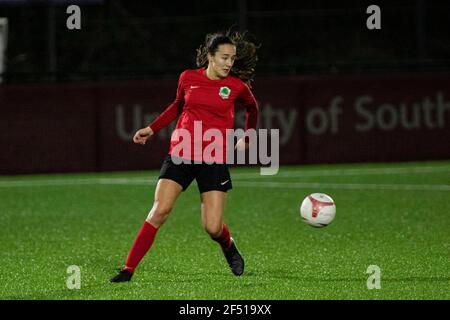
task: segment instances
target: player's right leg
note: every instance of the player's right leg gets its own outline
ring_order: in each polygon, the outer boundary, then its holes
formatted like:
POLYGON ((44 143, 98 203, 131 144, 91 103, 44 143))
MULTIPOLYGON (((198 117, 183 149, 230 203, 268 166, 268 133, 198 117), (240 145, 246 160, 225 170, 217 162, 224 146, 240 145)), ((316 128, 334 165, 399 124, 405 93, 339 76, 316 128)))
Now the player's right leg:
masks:
POLYGON ((119 282, 130 281, 135 270, 140 262, 152 245, 158 229, 164 224, 170 213, 176 200, 184 188, 178 183, 172 180, 161 178, 158 182, 155 193, 155 197, 153 206, 146 220, 142 226, 133 244, 129 253, 125 264, 125 268, 120 271, 118 275, 109 280, 112 282, 119 282))
POLYGON ((158 182, 155 193, 155 197, 153 206, 148 215, 146 222, 152 225, 156 228, 158 228, 165 222, 169 215, 173 207, 176 200, 183 190, 182 186, 178 183, 170 179, 166 179, 162 178, 158 182))

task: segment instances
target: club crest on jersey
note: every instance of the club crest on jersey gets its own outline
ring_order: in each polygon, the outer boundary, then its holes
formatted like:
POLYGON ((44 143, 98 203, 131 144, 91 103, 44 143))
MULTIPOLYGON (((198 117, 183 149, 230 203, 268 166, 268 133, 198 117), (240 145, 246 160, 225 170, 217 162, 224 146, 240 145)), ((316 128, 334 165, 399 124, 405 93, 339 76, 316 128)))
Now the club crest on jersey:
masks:
POLYGON ((219 95, 223 98, 221 99, 228 99, 230 95, 231 91, 228 87, 221 87, 219 91, 219 95))

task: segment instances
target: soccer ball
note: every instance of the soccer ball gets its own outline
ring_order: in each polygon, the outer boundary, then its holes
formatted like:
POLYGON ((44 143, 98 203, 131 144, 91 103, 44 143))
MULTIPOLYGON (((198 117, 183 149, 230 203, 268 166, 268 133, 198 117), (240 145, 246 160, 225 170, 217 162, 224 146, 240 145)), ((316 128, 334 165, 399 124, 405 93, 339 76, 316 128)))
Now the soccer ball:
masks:
POLYGON ((302 203, 300 207, 300 214, 303 221, 311 226, 319 228, 324 227, 331 223, 335 217, 336 211, 336 207, 334 202, 332 198, 326 194, 322 193, 312 193, 305 198, 302 203))

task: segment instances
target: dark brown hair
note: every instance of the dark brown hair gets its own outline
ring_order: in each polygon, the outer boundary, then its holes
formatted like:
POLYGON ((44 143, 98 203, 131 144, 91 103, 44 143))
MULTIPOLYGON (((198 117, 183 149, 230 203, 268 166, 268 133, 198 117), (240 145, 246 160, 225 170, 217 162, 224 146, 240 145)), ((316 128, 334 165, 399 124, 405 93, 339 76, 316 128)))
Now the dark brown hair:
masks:
POLYGON ((226 32, 219 32, 206 35, 205 42, 197 50, 196 62, 198 67, 208 67, 208 62, 207 53, 214 55, 220 45, 225 44, 231 44, 236 46, 237 57, 230 72, 238 77, 247 84, 251 86, 251 82, 254 80, 256 63, 258 59, 256 51, 260 46, 255 45, 253 42, 247 39, 247 32, 242 33, 236 32, 231 32, 230 30, 226 32))

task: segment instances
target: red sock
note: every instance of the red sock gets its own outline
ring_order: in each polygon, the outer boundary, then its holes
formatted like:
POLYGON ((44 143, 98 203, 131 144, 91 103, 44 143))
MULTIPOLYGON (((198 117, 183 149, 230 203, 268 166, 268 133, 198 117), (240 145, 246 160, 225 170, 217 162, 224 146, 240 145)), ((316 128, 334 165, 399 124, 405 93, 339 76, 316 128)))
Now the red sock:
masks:
POLYGON ((158 229, 146 221, 145 221, 140 230, 131 248, 126 261, 125 269, 131 272, 134 272, 136 268, 151 246, 157 233, 158 229))
POLYGON ((221 232, 220 236, 216 238, 211 238, 215 241, 219 243, 223 250, 224 249, 228 249, 231 245, 231 239, 229 231, 226 224, 223 224, 222 232, 221 232))

